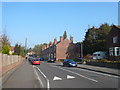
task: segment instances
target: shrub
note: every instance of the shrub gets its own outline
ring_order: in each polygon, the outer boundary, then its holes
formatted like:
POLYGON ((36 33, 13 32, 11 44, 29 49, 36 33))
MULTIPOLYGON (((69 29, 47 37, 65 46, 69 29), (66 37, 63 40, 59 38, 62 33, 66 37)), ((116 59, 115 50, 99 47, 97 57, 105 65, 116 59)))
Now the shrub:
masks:
POLYGON ((10 46, 8 45, 4 45, 2 50, 2 54, 6 54, 10 55, 10 46))

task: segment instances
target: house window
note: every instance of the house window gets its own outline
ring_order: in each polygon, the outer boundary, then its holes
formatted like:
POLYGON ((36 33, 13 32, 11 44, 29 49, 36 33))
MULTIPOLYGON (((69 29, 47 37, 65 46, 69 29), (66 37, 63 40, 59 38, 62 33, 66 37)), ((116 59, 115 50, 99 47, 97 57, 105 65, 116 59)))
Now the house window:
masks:
POLYGON ((116 51, 116 56, 120 56, 120 47, 115 47, 116 51))
POLYGON ((113 48, 109 48, 109 55, 112 56, 113 56, 113 48))
POLYGON ((54 58, 56 58, 56 53, 54 53, 54 58))
POLYGON ((116 36, 117 37, 113 37, 113 43, 118 43, 118 37, 116 36))
POLYGON ((109 55, 112 56, 120 56, 120 47, 111 47, 113 48, 109 48, 109 55))

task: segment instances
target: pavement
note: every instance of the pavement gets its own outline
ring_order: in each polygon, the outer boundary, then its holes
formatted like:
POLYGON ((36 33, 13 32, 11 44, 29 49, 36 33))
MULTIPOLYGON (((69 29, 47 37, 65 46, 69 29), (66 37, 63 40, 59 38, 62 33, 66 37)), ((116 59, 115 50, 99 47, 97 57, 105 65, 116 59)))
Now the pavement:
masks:
POLYGON ((95 66, 83 64, 78 64, 78 68, 89 70, 93 71, 100 72, 108 74, 117 75, 115 76, 120 76, 120 69, 115 69, 104 67, 95 66))
MULTIPOLYGON (((90 70, 96 67, 87 65, 83 65, 81 64, 77 66, 79 67, 64 67, 63 68, 62 63, 55 62, 57 63, 48 63, 43 61, 42 60, 41 65, 32 65, 27 61, 19 67, 14 70, 9 76, 9 78, 7 78, 3 84, 3 88, 47 88, 48 90, 52 88, 73 88, 71 89, 78 88, 89 88, 87 89, 94 88, 119 88, 118 82, 119 82, 120 77, 112 74, 105 73, 99 72, 94 71, 96 70, 90 70), (88 69, 84 68, 86 67, 90 69, 88 69)), ((104 69, 101 69, 97 67, 97 68, 98 69, 102 70, 104 69)), ((107 70, 108 69, 106 69, 103 70, 107 70)))
POLYGON ((23 64, 18 67, 15 68, 6 73, 4 77, 3 75, 2 82, 3 80, 2 84, 2 88, 40 88, 40 85, 35 75, 34 76, 34 71, 32 65, 28 64, 30 63, 25 61, 23 64))

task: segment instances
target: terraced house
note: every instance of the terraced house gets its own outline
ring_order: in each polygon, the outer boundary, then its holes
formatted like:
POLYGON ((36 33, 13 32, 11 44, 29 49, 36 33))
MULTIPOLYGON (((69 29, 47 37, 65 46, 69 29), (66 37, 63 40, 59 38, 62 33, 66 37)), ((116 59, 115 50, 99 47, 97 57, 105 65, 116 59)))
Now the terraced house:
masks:
POLYGON ((77 45, 73 43, 73 38, 74 37, 70 36, 70 41, 66 36, 65 40, 61 35, 60 37, 60 41, 56 41, 58 40, 55 38, 53 44, 51 41, 50 43, 43 46, 42 49, 42 57, 45 59, 51 58, 55 60, 64 59, 68 59, 66 58, 72 59, 80 57, 79 56, 79 50, 80 50, 78 46, 77 45))

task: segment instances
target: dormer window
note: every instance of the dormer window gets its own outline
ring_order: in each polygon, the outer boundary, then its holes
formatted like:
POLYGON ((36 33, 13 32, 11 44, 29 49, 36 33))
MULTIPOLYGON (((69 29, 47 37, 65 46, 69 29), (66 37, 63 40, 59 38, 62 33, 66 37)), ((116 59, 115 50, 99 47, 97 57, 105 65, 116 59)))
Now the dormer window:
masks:
POLYGON ((117 37, 113 37, 113 43, 118 43, 118 37, 116 36, 117 37))

